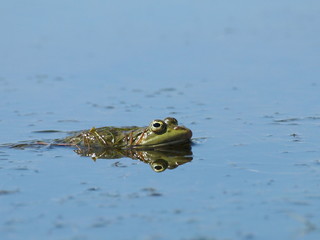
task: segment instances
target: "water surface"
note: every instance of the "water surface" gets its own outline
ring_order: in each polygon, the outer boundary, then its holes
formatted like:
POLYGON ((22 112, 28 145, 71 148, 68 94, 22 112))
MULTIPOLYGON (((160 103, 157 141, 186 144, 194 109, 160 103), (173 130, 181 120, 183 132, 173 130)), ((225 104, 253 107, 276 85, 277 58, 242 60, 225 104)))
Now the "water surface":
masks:
POLYGON ((36 139, 53 139, 66 136, 64 132, 104 126, 148 125, 151 120, 171 116, 177 118, 180 123, 192 129, 194 134, 193 160, 174 169, 156 173, 147 164, 130 158, 93 160, 88 157, 81 157, 68 148, 0 149, 0 239, 163 239, 192 240, 207 239, 320 239, 320 165, 319 150, 320 110, 319 30, 319 1, 163 1, 159 2, 141 1, 24 1, 14 0, 1 3, 0 18, 0 108, 1 144, 36 139), (43 130, 57 130, 61 132, 38 132, 43 130))

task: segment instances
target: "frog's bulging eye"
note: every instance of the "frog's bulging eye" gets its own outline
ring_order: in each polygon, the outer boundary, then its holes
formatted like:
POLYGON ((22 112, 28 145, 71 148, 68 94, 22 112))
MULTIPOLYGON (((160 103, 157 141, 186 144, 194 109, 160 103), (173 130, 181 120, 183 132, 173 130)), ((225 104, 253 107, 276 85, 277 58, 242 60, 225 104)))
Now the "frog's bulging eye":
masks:
POLYGON ((167 169, 169 164, 168 163, 168 162, 162 159, 158 159, 156 160, 150 164, 151 168, 156 172, 161 172, 167 169))
POLYGON ((169 125, 178 125, 178 121, 174 118, 172 117, 168 117, 164 119, 164 122, 169 125))
POLYGON ((166 128, 166 123, 161 120, 154 120, 150 125, 151 130, 155 133, 160 134, 164 132, 165 132, 166 128))

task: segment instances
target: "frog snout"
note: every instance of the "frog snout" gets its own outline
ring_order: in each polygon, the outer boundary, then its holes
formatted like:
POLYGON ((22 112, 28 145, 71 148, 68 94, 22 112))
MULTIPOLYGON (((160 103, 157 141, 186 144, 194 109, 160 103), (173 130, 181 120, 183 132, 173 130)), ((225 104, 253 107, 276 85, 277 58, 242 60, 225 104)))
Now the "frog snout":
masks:
POLYGON ((172 129, 176 130, 185 131, 186 135, 187 138, 191 138, 192 136, 192 131, 189 129, 185 127, 181 126, 177 126, 172 129))

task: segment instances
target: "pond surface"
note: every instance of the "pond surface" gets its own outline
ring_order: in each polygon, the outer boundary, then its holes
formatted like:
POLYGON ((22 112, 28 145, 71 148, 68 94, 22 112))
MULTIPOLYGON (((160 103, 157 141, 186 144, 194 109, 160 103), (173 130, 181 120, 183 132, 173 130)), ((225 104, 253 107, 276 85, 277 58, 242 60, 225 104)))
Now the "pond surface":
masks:
POLYGON ((1 129, 0 144, 65 137, 65 132, 103 126, 147 126, 151 120, 172 116, 193 131, 192 161, 162 172, 154 172, 147 163, 126 157, 117 159, 93 159, 77 155, 72 149, 62 147, 13 149, 6 147, 0 148, 0 239, 118 239, 122 240, 137 239, 155 240, 170 239, 183 240, 252 239, 319 239, 320 235, 320 93, 320 32, 319 1, 156 1, 35 1, 2 1, 0 9, 0 123, 1 129))

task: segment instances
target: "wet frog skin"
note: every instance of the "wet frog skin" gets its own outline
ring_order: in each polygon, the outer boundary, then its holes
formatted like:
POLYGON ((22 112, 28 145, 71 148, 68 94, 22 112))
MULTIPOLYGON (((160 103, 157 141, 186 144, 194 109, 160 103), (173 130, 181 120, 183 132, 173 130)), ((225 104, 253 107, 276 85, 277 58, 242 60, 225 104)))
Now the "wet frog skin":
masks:
POLYGON ((184 144, 190 142, 192 135, 192 131, 184 126, 179 126, 177 119, 170 117, 168 117, 163 120, 154 120, 146 127, 125 127, 121 128, 111 127, 91 128, 90 130, 83 131, 61 140, 56 140, 54 144, 58 145, 75 146, 82 148, 117 148, 121 149, 130 148, 144 149, 160 147, 165 147, 184 144))

